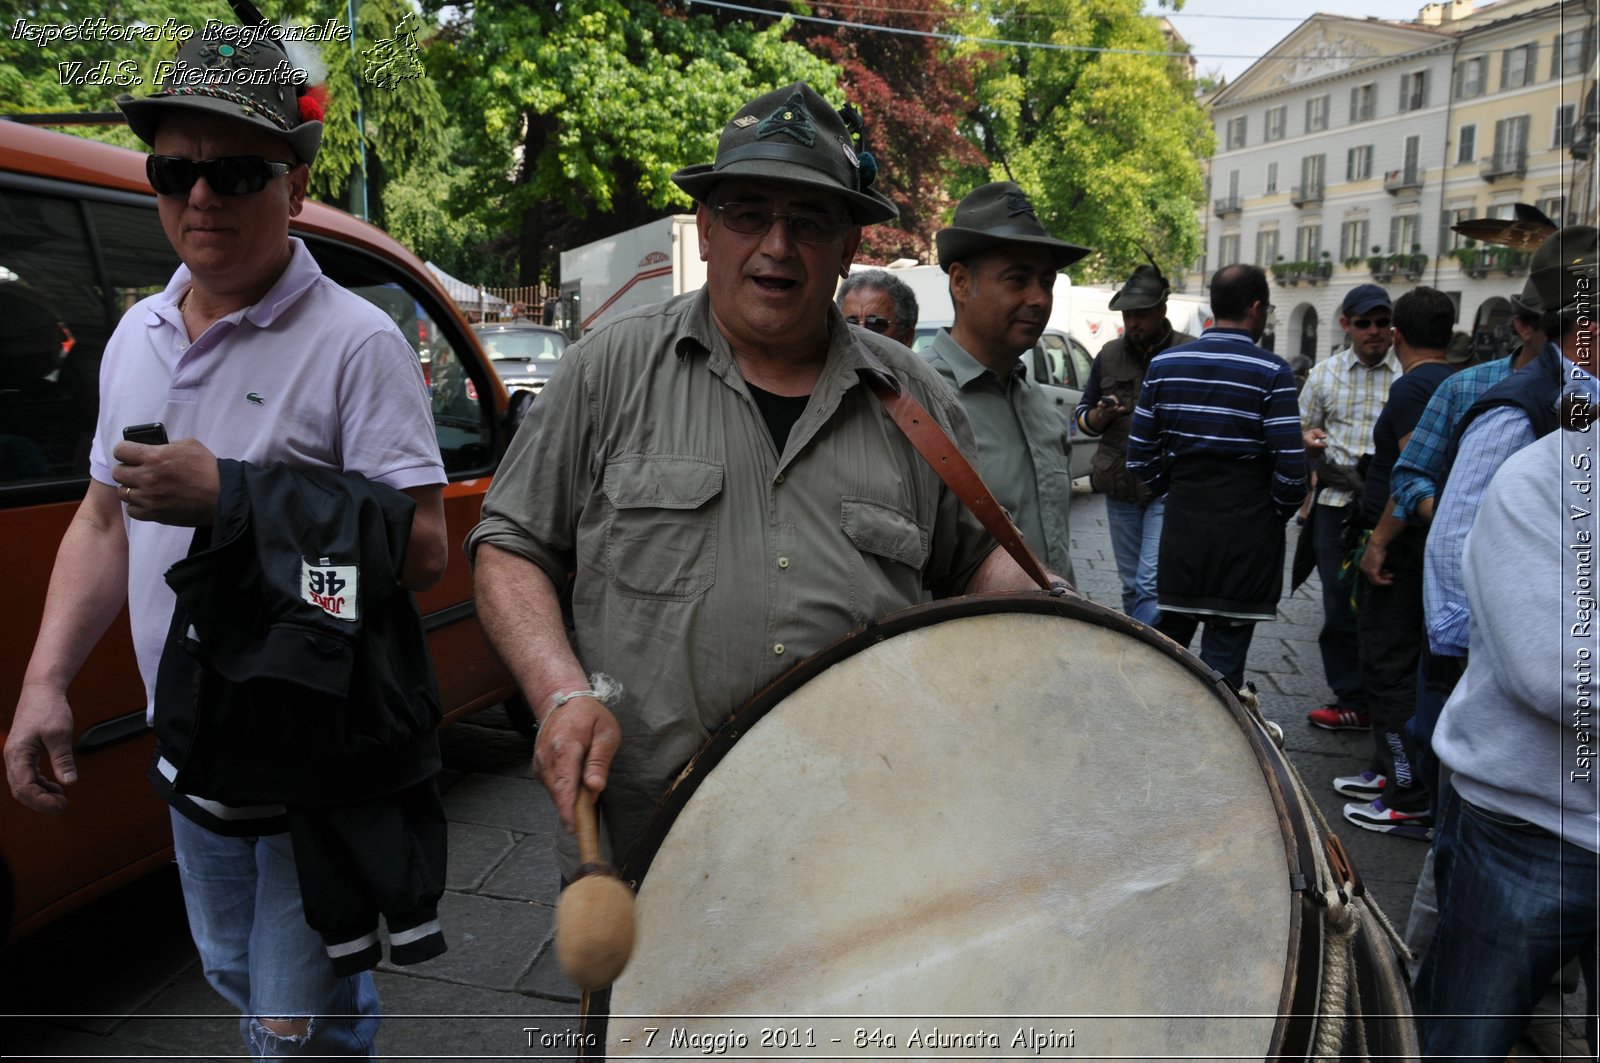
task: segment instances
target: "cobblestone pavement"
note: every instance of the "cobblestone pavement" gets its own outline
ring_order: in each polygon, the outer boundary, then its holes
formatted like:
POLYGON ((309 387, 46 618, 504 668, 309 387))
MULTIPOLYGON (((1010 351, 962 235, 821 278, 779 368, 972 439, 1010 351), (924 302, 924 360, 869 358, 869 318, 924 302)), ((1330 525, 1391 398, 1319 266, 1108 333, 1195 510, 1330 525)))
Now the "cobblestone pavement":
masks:
MULTIPOLYGON (((444 956, 411 969, 382 968, 376 975, 387 1018, 377 1046, 387 1059, 524 1058, 542 1054, 538 1040, 569 1029, 577 1010, 575 992, 556 970, 550 946, 556 876, 549 843, 557 826, 547 798, 528 770, 530 749, 495 709, 445 730, 445 799, 450 821, 450 875, 441 914, 451 948, 444 956)), ((175 873, 169 868, 86 908, 0 954, 0 988, 5 998, 0 1054, 7 1058, 61 1057, 222 1059, 239 1052, 236 1021, 204 981, 185 927, 175 873)), ((1247 673, 1259 688, 1263 712, 1285 729, 1286 746, 1325 815, 1336 827, 1370 891, 1402 929, 1426 846, 1342 826, 1342 801, 1327 784, 1333 776, 1361 770, 1368 763, 1368 734, 1319 732, 1305 724, 1304 711, 1327 700, 1316 643, 1321 604, 1314 580, 1281 602, 1277 622, 1258 626, 1247 673)), ((1099 602, 1116 606, 1120 594, 1100 496, 1078 495, 1072 511, 1074 565, 1083 591, 1099 602)), ((1155 736, 1167 749, 1182 749, 1183 734, 1155 736)))

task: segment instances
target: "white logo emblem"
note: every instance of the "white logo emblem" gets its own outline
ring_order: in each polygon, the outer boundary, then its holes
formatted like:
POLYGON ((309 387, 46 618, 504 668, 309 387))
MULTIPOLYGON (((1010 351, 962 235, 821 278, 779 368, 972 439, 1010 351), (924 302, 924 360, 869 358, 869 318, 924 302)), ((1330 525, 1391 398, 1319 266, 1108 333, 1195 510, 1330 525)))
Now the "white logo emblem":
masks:
POLYGON ((302 558, 301 595, 306 602, 316 606, 335 619, 353 623, 359 620, 358 605, 358 567, 354 565, 333 565, 327 557, 315 562, 302 558))

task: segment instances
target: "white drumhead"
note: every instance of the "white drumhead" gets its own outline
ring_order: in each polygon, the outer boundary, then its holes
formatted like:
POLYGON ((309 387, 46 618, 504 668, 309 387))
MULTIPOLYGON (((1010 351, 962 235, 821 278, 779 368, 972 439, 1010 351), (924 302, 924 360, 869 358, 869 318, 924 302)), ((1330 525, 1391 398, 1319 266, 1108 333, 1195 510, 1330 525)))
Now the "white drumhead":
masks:
POLYGON ((764 1029, 814 1040, 800 1055, 919 1056, 913 1037, 945 1054, 1158 1058, 1264 1054, 1270 1043, 1291 943, 1291 903, 1283 837, 1260 765, 1239 725, 1217 694, 1169 654, 1109 627, 1062 616, 1011 612, 944 620, 855 653, 801 686, 751 727, 697 789, 673 824, 639 889, 634 959, 612 991, 608 1054, 704 1055, 706 1038, 735 1031, 729 1050, 758 1056, 764 1029), (1037 1052, 1016 1046, 1028 1030, 1063 1039, 1037 1052), (881 1039, 862 1045, 858 1028, 881 1039))

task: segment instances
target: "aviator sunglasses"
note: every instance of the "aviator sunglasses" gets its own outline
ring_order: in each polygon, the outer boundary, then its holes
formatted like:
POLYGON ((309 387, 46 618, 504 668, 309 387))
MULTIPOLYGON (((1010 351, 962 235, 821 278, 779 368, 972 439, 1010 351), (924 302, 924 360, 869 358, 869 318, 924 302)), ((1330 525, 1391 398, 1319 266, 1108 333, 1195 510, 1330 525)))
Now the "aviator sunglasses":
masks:
POLYGON ((1379 329, 1388 329, 1391 325, 1391 319, 1387 317, 1380 317, 1376 318, 1358 318, 1352 320, 1351 325, 1355 330, 1363 331, 1375 326, 1379 329))
POLYGON ((744 235, 765 235, 771 228, 776 218, 783 218, 788 226, 789 235, 798 242, 811 243, 829 243, 840 235, 851 223, 826 212, 811 210, 777 211, 767 204, 736 201, 712 207, 730 231, 744 235))
POLYGON ((850 324, 865 328, 879 334, 886 334, 894 324, 894 320, 875 315, 869 315, 863 318, 851 315, 844 319, 850 324))
POLYGON ((273 178, 289 173, 293 168, 291 164, 271 161, 255 155, 234 156, 198 161, 163 155, 150 155, 147 160, 147 177, 154 191, 162 195, 177 195, 189 193, 198 178, 203 176, 212 191, 225 196, 246 195, 261 191, 273 178))

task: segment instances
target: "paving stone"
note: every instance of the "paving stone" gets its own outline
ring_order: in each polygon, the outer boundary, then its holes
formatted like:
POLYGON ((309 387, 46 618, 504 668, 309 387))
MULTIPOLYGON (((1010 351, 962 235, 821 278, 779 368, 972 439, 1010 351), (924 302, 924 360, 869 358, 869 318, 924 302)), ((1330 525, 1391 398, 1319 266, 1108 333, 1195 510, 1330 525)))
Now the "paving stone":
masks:
POLYGON ((522 838, 478 890, 483 895, 516 900, 531 901, 550 906, 554 905, 560 890, 560 872, 553 845, 554 831, 545 831, 522 838))
POLYGON ((519 992, 498 991, 381 971, 375 977, 385 1014, 377 1045, 380 1056, 415 1061, 455 1059, 570 1058, 573 1053, 558 1050, 571 1047, 579 1027, 577 1005, 535 998, 519 992))
POLYGON ((547 906, 448 891, 441 902, 439 917, 450 949, 444 954, 411 968, 398 968, 385 962, 379 969, 393 974, 411 974, 437 981, 500 990, 512 990, 531 967, 538 950, 551 933, 553 909, 547 906))
POLYGON ((518 986, 521 991, 554 1001, 575 1003, 579 998, 579 989, 562 974, 554 952, 553 938, 546 942, 530 971, 518 986))
POLYGON ((530 779, 520 779, 475 773, 469 775, 449 790, 445 797, 446 812, 450 820, 506 829, 521 834, 544 830, 554 809, 543 786, 530 779))
POLYGON ((448 826, 448 847, 449 855, 446 889, 470 892, 478 890, 516 845, 517 835, 503 829, 460 822, 451 822, 448 826))

